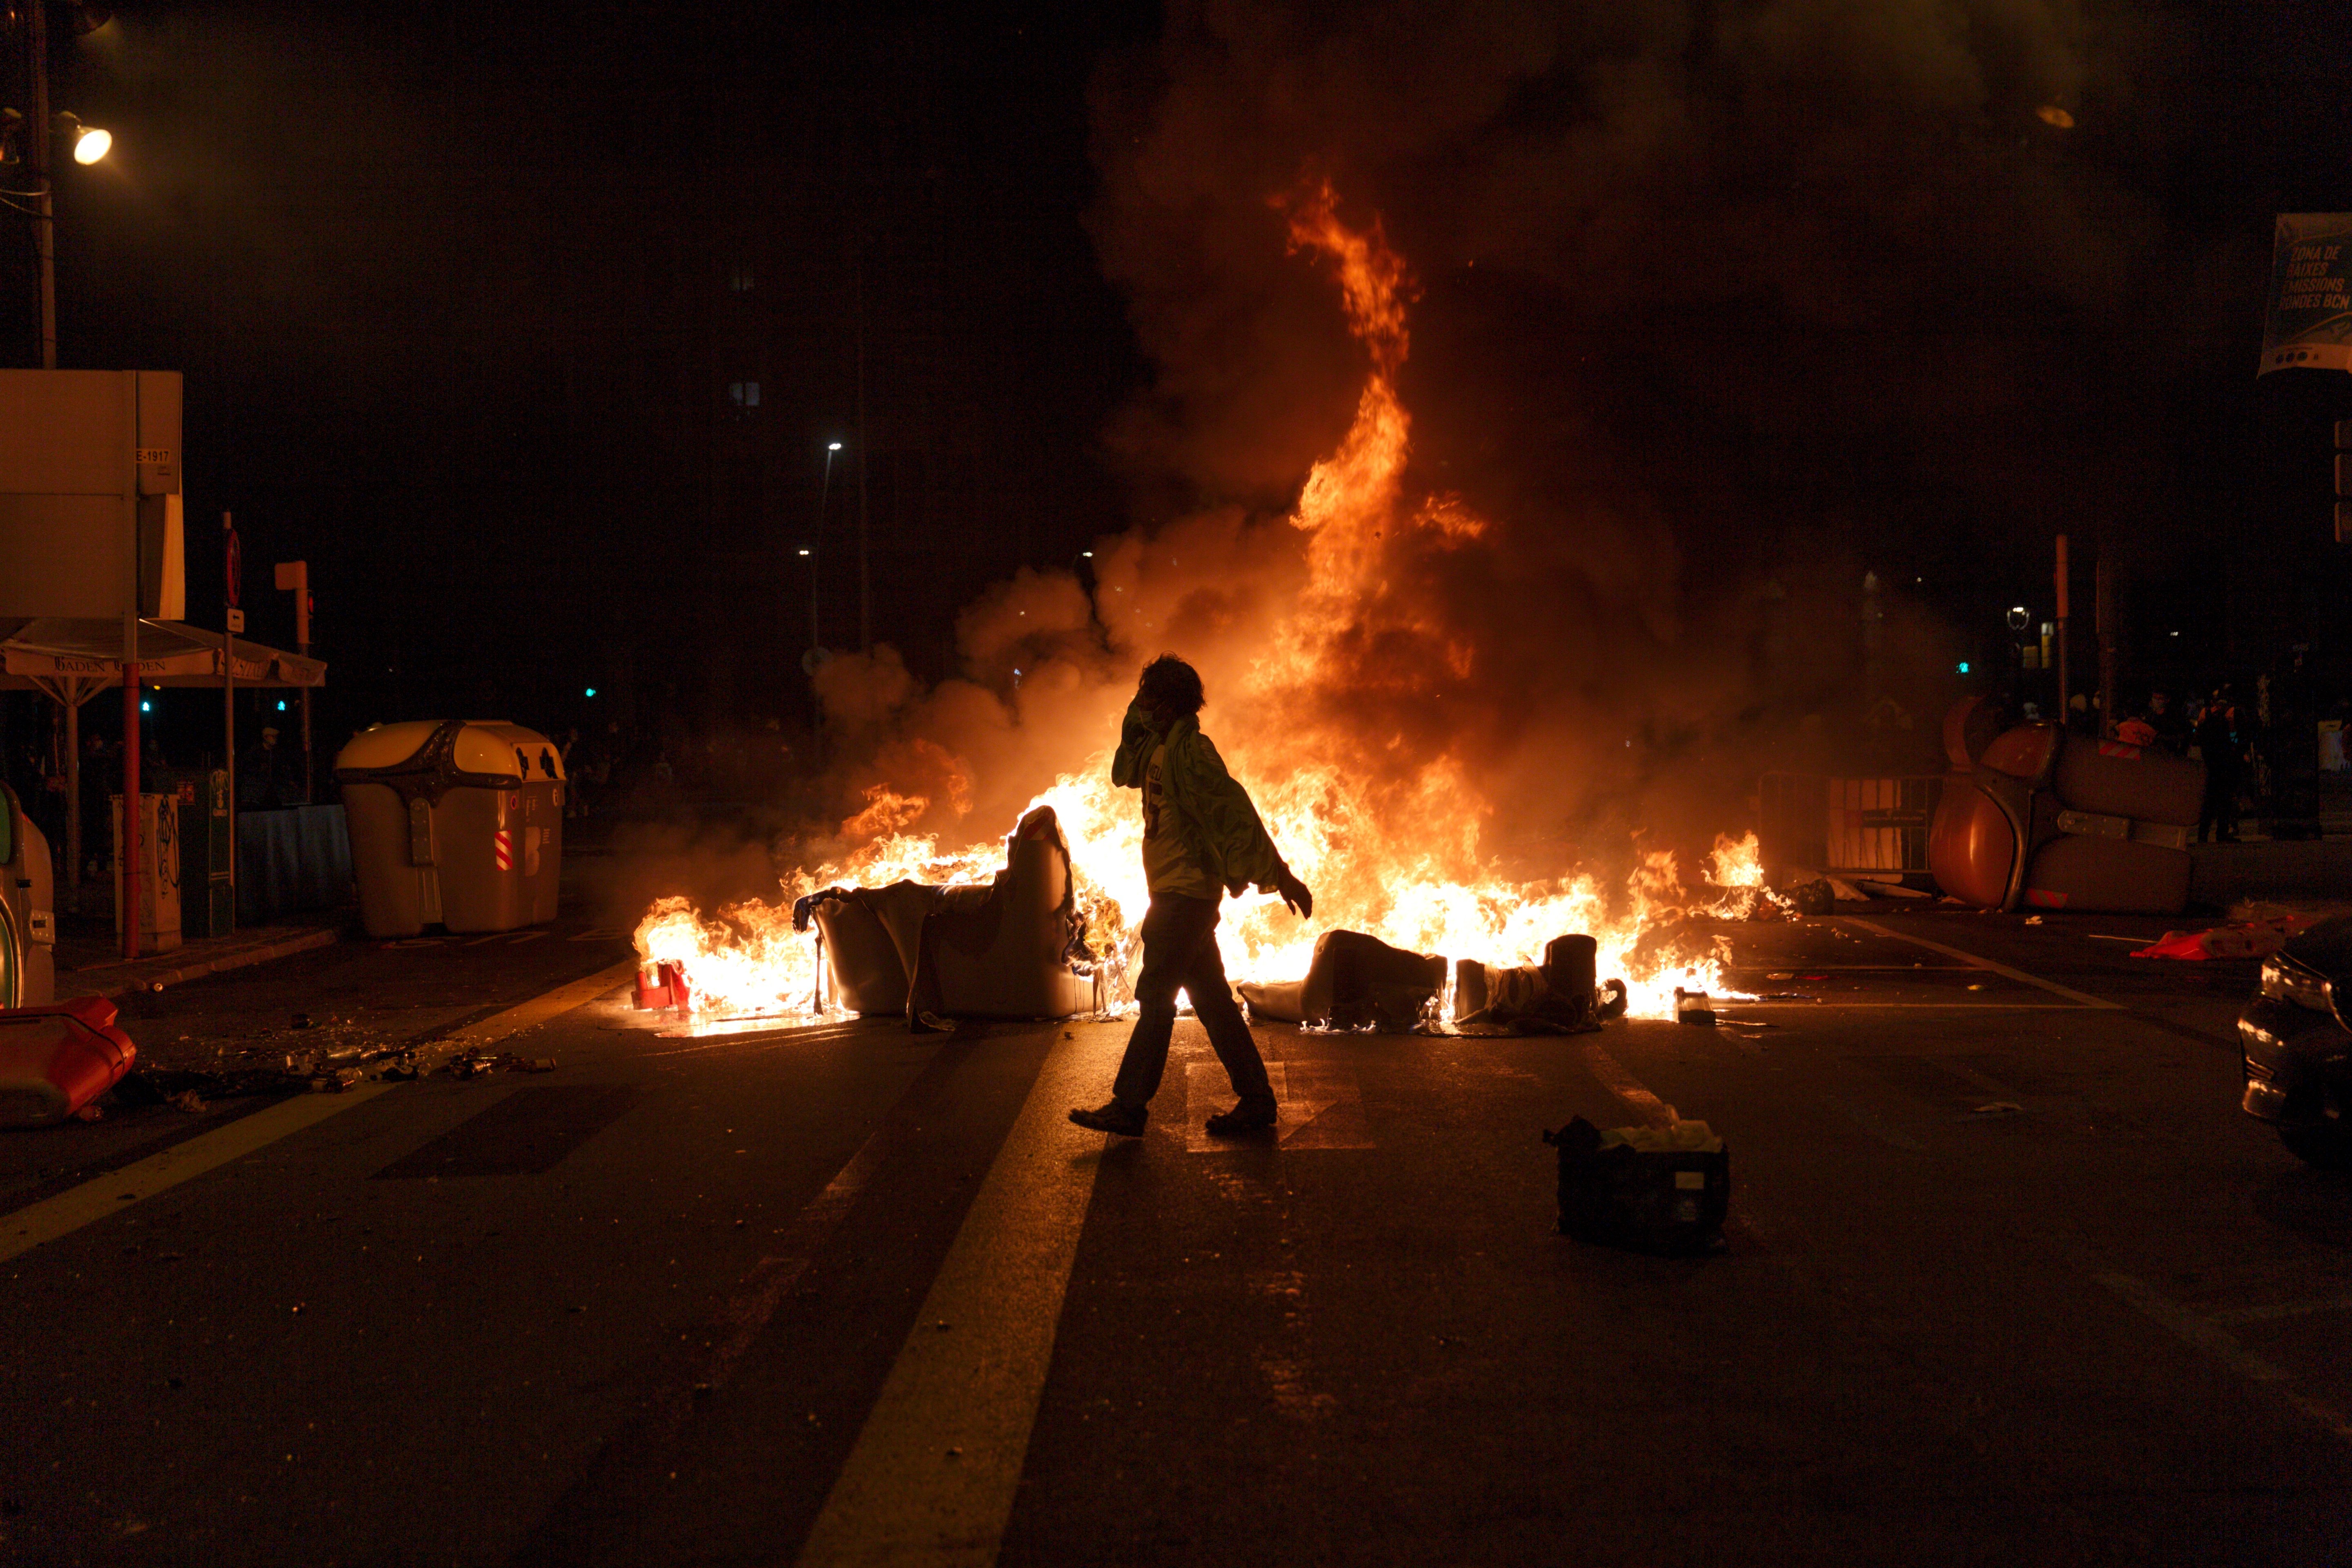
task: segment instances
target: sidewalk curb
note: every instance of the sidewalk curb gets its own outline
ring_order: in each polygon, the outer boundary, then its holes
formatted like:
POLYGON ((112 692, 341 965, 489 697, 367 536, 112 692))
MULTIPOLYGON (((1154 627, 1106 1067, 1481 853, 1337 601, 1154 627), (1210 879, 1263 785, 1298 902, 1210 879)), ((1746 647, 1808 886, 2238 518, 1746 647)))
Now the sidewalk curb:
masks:
MULTIPOLYGON (((135 977, 121 977, 100 990, 74 990, 75 994, 116 998, 133 992, 178 984, 228 970, 273 960, 336 942, 342 933, 335 928, 322 928, 276 942, 228 952, 177 969, 151 973, 135 977)), ((75 975, 93 973, 93 970, 66 973, 58 976, 58 988, 61 995, 76 984, 75 975)))

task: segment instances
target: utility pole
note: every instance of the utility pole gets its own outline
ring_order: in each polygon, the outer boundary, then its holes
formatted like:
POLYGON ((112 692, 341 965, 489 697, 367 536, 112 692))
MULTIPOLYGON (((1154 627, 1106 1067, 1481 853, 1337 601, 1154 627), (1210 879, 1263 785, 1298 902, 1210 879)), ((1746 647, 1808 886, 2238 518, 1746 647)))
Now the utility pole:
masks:
POLYGON ((2070 588, 2068 538, 2063 532, 2055 537, 2054 594, 2056 640, 2057 710, 2062 724, 2067 723, 2070 713, 2069 644, 2068 638, 2070 588))
MULTIPOLYGON (((276 563, 274 583, 278 589, 293 591, 295 598, 298 651, 307 659, 310 654, 311 602, 306 561, 276 563)), ((301 722, 304 773, 302 800, 307 805, 311 798, 312 753, 311 689, 307 683, 301 689, 301 722)))
POLYGON ((871 445, 866 416, 866 318, 863 285, 864 269, 862 255, 857 263, 856 297, 857 428, 859 442, 857 459, 859 520, 858 524, 859 645, 861 654, 871 653, 868 484, 867 451, 871 445))
MULTIPOLYGON (((126 553, 123 628, 123 721, 122 813, 117 912, 122 929, 121 955, 126 961, 138 957, 139 882, 141 831, 141 752, 139 635, 142 616, 141 545, 136 493, 128 493, 123 497, 126 553)), ((135 376, 130 383, 128 418, 131 429, 141 428, 135 376)), ((44 7, 37 3, 30 8, 37 15, 44 7)))
POLYGON ((223 669, 225 767, 226 781, 225 800, 228 827, 227 842, 228 882, 230 889, 229 929, 235 930, 236 872, 236 768, 234 689, 235 637, 244 629, 244 613, 241 608, 241 547, 234 529, 232 512, 223 511, 225 536, 225 577, 226 597, 223 669))
POLYGON ((842 444, 836 440, 827 444, 820 492, 820 501, 811 549, 801 552, 810 559, 811 655, 823 646, 820 633, 817 564, 820 558, 829 496, 831 468, 842 444))
POLYGON ((47 81, 46 4, 35 3, 26 8, 30 79, 33 110, 26 129, 29 172, 33 176, 41 369, 57 369, 57 330, 55 296, 53 197, 50 173, 51 138, 49 89, 47 81))
POLYGON ((2110 549, 2103 537, 2099 546, 2095 582, 2095 607, 2100 666, 2101 721, 2103 735, 2112 735, 2114 724, 2116 624, 2110 549))

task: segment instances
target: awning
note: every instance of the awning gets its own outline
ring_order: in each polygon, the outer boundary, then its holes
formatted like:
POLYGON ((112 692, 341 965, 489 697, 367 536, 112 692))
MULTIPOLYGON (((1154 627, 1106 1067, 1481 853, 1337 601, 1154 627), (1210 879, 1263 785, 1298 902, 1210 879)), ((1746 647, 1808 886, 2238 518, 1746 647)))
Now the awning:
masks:
MULTIPOLYGON (((121 623, 111 618, 0 617, 0 689, 39 690, 58 700, 79 704, 107 686, 120 686, 123 668, 121 623)), ((223 635, 175 622, 143 620, 139 624, 138 649, 141 684, 167 687, 217 686, 222 679, 223 635)), ((234 675, 238 684, 278 688, 323 687, 326 663, 239 638, 234 640, 234 675)))

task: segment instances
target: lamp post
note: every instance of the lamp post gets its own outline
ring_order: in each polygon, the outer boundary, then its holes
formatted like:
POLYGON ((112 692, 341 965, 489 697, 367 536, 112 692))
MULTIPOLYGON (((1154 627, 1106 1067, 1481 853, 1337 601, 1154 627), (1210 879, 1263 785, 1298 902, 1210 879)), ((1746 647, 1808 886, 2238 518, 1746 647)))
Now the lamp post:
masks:
MULTIPOLYGON (((33 110, 26 126, 25 156, 33 189, 19 194, 32 198, 36 230, 37 304, 42 370, 57 369, 57 323, 55 290, 53 191, 50 172, 53 131, 47 76, 47 20, 46 5, 35 4, 26 7, 28 75, 33 110)), ((75 162, 87 165, 103 159, 110 146, 110 133, 84 124, 69 114, 59 114, 58 127, 69 140, 69 151, 75 162)), ((104 23, 102 12, 94 20, 80 7, 76 8, 78 22, 84 32, 104 23)))
POLYGON ((827 444, 817 517, 812 549, 801 551, 802 554, 810 558, 811 654, 822 647, 818 617, 818 589, 815 549, 821 545, 829 495, 830 475, 835 458, 842 448, 843 443, 836 440, 827 444))

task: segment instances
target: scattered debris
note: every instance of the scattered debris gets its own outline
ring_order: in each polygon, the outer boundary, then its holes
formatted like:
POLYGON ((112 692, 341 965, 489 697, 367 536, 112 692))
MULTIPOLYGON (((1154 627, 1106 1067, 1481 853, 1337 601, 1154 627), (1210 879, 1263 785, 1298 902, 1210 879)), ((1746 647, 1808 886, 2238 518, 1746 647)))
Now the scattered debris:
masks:
POLYGON ((297 1012, 291 1015, 289 1027, 298 1030, 307 1030, 312 1027, 312 1020, 307 1013, 297 1012))
POLYGON ((2134 951, 2132 957, 2189 960, 2263 958, 2280 950, 2289 939, 2315 923, 2318 917, 2284 910, 2273 916, 2192 932, 2172 930, 2150 945, 2134 951))
POLYGON ((1798 914, 1807 916, 1822 916, 1832 913, 1837 893, 1827 878, 1818 878, 1786 888, 1782 894, 1798 914))
POLYGON ((1717 1021, 1710 995, 1706 991, 1688 991, 1677 986, 1674 992, 1675 1022, 1682 1024, 1710 1027, 1715 1026, 1717 1021))
POLYGON ((207 1110, 207 1103, 202 1095, 193 1089, 187 1089, 164 1096, 164 1101, 174 1109, 189 1114, 200 1114, 207 1110))
POLYGON ((2000 1116, 2023 1113, 2023 1107, 2016 1102, 1996 1101, 1972 1107, 1972 1114, 1982 1116, 2000 1116))
POLYGON ((533 1058, 509 1052, 488 1052, 474 1047, 455 1054, 444 1067, 450 1075, 463 1080, 499 1071, 533 1073, 556 1071, 557 1062, 552 1058, 533 1058))

